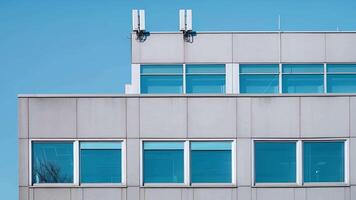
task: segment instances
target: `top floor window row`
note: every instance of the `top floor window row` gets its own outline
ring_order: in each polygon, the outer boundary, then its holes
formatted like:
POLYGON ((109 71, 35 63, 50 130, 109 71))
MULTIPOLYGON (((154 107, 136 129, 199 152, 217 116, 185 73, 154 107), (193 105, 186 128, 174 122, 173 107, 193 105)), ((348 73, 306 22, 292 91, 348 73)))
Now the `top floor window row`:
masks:
POLYGON ((301 94, 310 93, 356 93, 356 64, 240 64, 237 66, 233 65, 231 70, 227 70, 225 64, 178 64, 176 65, 141 65, 140 72, 140 88, 142 94, 174 94, 195 93, 216 94, 233 93, 250 94, 297 93, 301 94))

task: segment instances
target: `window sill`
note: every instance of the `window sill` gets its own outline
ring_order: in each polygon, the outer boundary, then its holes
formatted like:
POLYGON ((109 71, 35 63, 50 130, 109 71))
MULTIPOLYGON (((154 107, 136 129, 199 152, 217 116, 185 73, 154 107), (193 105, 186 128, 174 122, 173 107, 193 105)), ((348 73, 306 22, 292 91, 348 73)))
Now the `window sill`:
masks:
POLYGON ((350 186, 350 184, 342 183, 305 183, 302 185, 294 183, 290 184, 286 183, 259 183, 261 184, 256 184, 253 186, 251 187, 256 188, 294 188, 303 188, 322 187, 346 187, 350 186))
POLYGON ((28 187, 32 188, 124 188, 128 187, 126 185, 118 184, 112 184, 108 183, 100 184, 94 183, 96 184, 83 184, 79 185, 71 184, 35 184, 31 186, 28 187))
POLYGON ((183 184, 170 184, 160 183, 154 184, 150 183, 152 184, 147 184, 140 186, 143 188, 235 188, 238 186, 234 184, 229 184, 221 183, 223 184, 217 183, 209 183, 203 184, 205 183, 193 184, 189 185, 183 184))

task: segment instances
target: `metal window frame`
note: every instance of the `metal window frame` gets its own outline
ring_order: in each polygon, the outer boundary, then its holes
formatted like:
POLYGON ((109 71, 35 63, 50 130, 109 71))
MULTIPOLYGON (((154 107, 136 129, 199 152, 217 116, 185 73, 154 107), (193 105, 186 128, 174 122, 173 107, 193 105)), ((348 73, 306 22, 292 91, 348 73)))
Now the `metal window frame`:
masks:
MULTIPOLYGON (((237 86, 238 87, 237 90, 235 90, 237 94, 250 94, 248 93, 241 93, 241 81, 240 76, 243 75, 278 75, 278 92, 276 93, 269 93, 272 94, 280 94, 281 92, 281 63, 275 62, 271 62, 273 63, 238 63, 236 64, 237 72, 235 75, 234 80, 237 80, 238 83, 237 86), (264 64, 277 65, 278 65, 278 72, 276 73, 241 73, 240 70, 240 65, 266 65, 264 64)), ((249 93, 252 94, 254 93, 249 93)))
POLYGON ((146 188, 155 187, 165 188, 176 187, 174 188, 185 187, 191 188, 200 187, 208 187, 206 188, 213 187, 237 187, 236 162, 237 162, 236 153, 236 139, 140 139, 140 187, 146 188), (200 141, 205 142, 214 141, 219 142, 223 141, 227 141, 232 143, 231 149, 231 153, 232 181, 231 183, 198 183, 192 184, 190 174, 191 174, 190 167, 190 155, 191 151, 190 146, 191 142, 195 141, 200 141), (172 141, 180 142, 184 142, 184 179, 183 183, 144 183, 143 176, 144 176, 143 171, 143 150, 144 152, 143 143, 146 142, 155 142, 153 141, 160 142, 174 142, 172 141))
POLYGON ((28 182, 30 187, 126 187, 127 180, 126 171, 127 171, 126 166, 127 161, 126 154, 126 139, 94 139, 96 138, 88 139, 54 139, 52 138, 44 139, 29 139, 29 158, 28 162, 29 168, 29 177, 28 182), (80 142, 88 142, 86 141, 95 142, 110 142, 108 141, 117 142, 121 142, 121 155, 122 153, 121 160, 122 158, 121 165, 121 183, 83 183, 85 184, 80 183, 80 142), (73 183, 35 183, 37 184, 32 183, 32 146, 33 142, 49 142, 47 143, 56 142, 73 142, 73 183))
POLYGON ((251 160, 252 171, 251 175, 252 179, 252 187, 260 187, 262 188, 269 187, 327 187, 350 186, 350 155, 349 138, 312 138, 308 139, 292 138, 281 139, 275 138, 262 138, 260 139, 252 139, 251 152, 252 159, 251 160), (256 183, 255 172, 256 171, 255 164, 255 145, 256 141, 258 142, 262 141, 267 142, 287 142, 296 141, 296 183, 256 183), (344 182, 321 182, 305 183, 304 180, 303 152, 303 143, 308 141, 331 142, 340 141, 344 141, 344 182))

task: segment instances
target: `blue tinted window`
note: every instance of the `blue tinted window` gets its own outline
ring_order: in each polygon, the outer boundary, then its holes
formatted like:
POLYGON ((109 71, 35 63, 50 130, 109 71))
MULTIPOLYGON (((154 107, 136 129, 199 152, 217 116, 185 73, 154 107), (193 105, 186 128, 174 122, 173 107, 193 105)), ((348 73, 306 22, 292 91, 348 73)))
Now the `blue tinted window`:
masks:
POLYGON ((289 74, 290 75, 283 75, 282 83, 283 87, 282 92, 285 93, 323 93, 324 91, 324 77, 321 73, 321 75, 313 74, 297 74, 293 75, 289 74))
POLYGON ((143 163, 143 172, 144 176, 143 178, 144 183, 184 183, 184 142, 144 142, 143 163))
POLYGON ((187 75, 186 78, 186 83, 187 87, 186 89, 186 93, 225 93, 225 75, 187 75))
POLYGON ((186 65, 186 93, 225 93, 225 84, 226 86, 225 79, 225 65, 186 65))
POLYGON ((278 75, 268 75, 260 74, 254 75, 250 74, 242 75, 241 73, 240 78, 240 93, 278 93, 279 78, 278 75))
POLYGON ((183 92, 183 65, 141 65, 141 93, 144 94, 175 94, 183 92))
POLYGON ((141 68, 141 74, 182 74, 183 72, 183 66, 181 65, 142 65, 141 68))
POLYGON ((304 142, 303 147, 304 159, 303 157, 304 171, 304 182, 344 182, 344 142, 340 141, 341 142, 304 142))
POLYGON ((121 183, 121 172, 122 164, 121 146, 121 142, 80 142, 80 175, 81 183, 121 183))
POLYGON ((330 93, 356 93, 356 74, 331 74, 327 75, 327 91, 330 93))
POLYGON ((324 71, 324 65, 322 64, 283 64, 283 73, 323 73, 324 71))
POLYGON ((191 142, 191 164, 191 183, 232 183, 232 161, 231 146, 231 142, 191 142))
POLYGON ((214 64, 216 65, 210 64, 211 65, 204 64, 206 65, 186 65, 186 73, 188 74, 193 73, 197 73, 199 74, 204 73, 221 74, 225 74, 225 65, 221 64, 214 64))
POLYGON ((327 67, 327 72, 330 73, 356 73, 356 64, 328 64, 327 67))
POLYGON ((239 64, 240 76, 240 93, 278 93, 279 89, 279 64, 239 64))
POLYGON ((356 64, 328 64, 327 67, 328 74, 327 77, 327 91, 331 93, 356 93, 356 64))
POLYGON ((146 76, 141 76, 141 93, 144 94, 165 94, 163 93, 171 94, 175 94, 182 93, 183 91, 183 76, 169 75, 165 76, 161 75, 144 75, 146 76))
POLYGON ((39 183, 73 183, 73 143, 69 142, 32 142, 32 181, 34 184, 39 183))
POLYGON ((255 142, 255 178, 256 183, 292 183, 296 182, 296 142, 255 142))
POLYGON ((279 72, 279 65, 277 64, 240 64, 239 66, 240 70, 239 68, 240 73, 269 73, 278 74, 279 72))

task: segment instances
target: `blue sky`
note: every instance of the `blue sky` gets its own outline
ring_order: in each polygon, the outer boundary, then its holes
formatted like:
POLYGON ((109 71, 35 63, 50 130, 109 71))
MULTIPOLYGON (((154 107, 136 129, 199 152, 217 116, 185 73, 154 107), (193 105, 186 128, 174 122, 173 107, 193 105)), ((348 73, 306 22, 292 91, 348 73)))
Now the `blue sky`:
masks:
POLYGON ((149 31, 178 31, 178 8, 193 8, 193 27, 195 31, 242 30, 276 30, 278 14, 282 19, 282 30, 309 30, 332 31, 337 29, 348 31, 356 29, 356 0, 220 0, 216 1, 210 0, 194 1, 170 0, 48 0, 0 0, 0 135, 0 186, 3 199, 17 199, 17 102, 16 95, 20 93, 123 93, 124 84, 130 82, 130 51, 131 9, 136 8, 146 9, 146 26, 149 31))

